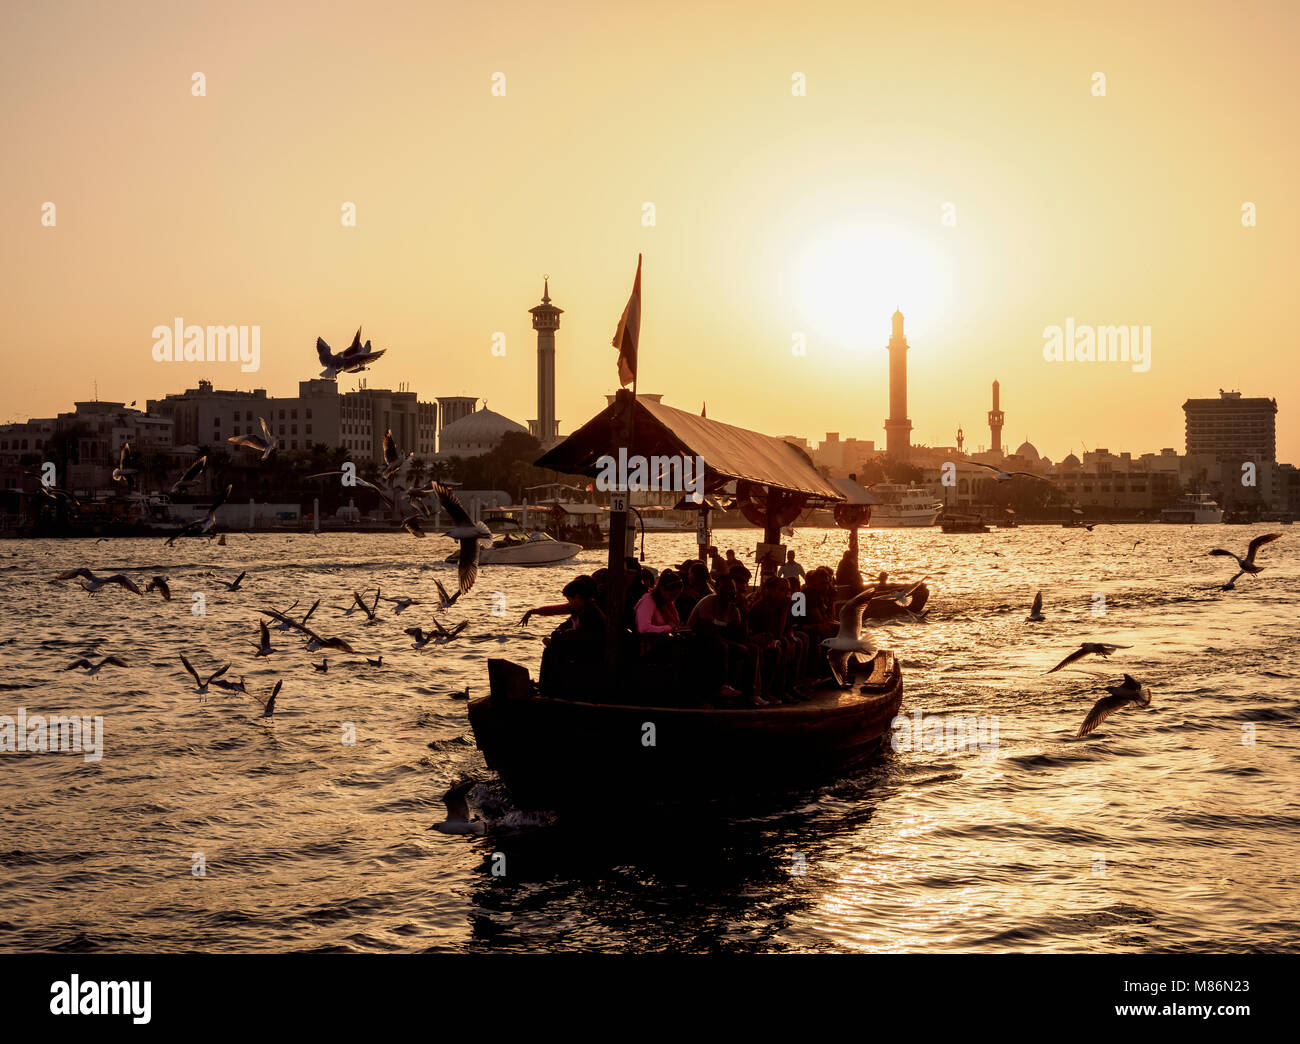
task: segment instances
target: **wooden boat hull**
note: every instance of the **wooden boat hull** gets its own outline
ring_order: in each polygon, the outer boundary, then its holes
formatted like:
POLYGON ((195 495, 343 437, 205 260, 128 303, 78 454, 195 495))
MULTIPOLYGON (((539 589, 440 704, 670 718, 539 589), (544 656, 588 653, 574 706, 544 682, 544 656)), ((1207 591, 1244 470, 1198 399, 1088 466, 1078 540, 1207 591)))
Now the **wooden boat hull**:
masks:
POLYGON ((538 696, 525 669, 506 660, 489 660, 491 695, 470 701, 469 717, 479 749, 522 807, 554 809, 725 800, 781 791, 834 778, 862 766, 877 754, 902 703, 902 674, 893 653, 878 653, 866 682, 849 690, 822 689, 808 702, 760 709, 709 709, 599 704, 538 696))

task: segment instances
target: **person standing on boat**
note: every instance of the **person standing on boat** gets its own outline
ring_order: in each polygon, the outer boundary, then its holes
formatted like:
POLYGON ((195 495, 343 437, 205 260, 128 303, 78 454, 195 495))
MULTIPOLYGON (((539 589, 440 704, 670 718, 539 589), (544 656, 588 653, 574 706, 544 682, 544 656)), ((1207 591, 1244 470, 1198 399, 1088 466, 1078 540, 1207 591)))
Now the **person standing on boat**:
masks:
POLYGON ((789 583, 792 592, 799 591, 802 579, 807 575, 801 564, 796 561, 795 552, 792 550, 787 553, 786 563, 781 564, 776 575, 789 583))

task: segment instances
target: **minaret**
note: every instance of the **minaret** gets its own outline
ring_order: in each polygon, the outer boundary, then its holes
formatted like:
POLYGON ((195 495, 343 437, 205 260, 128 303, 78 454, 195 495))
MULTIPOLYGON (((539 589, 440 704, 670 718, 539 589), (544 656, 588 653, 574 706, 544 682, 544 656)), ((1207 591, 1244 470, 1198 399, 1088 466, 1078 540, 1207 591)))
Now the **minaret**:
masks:
POLYGON ((533 433, 544 448, 548 448, 558 440, 558 422, 555 416, 555 332, 559 326, 559 320, 562 310, 552 304, 549 295, 549 278, 544 280, 544 291, 541 304, 530 309, 533 327, 537 334, 538 372, 537 381, 537 418, 533 424, 533 433))
POLYGON ((997 459, 1002 457, 1002 446, 1001 439, 1004 420, 1004 414, 1000 408, 1000 388, 998 380, 994 380, 992 384, 992 408, 987 414, 991 435, 991 444, 990 449, 997 459))
POLYGON ((886 452, 889 457, 907 460, 910 450, 910 432, 912 425, 907 416, 907 387, 906 354, 908 346, 903 330, 904 318, 899 309, 892 316, 892 333, 887 349, 890 354, 890 417, 885 421, 886 441, 886 452))

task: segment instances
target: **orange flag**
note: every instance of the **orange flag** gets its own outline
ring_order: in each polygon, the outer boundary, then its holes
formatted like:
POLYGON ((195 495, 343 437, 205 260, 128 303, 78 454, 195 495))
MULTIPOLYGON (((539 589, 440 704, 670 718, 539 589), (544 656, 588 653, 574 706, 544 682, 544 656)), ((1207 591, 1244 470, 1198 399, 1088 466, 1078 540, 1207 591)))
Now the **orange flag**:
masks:
POLYGON ((627 386, 636 380, 641 312, 641 257, 639 253, 636 275, 631 295, 621 317, 612 342, 613 346, 619 349, 618 364, 618 373, 621 386, 627 386))

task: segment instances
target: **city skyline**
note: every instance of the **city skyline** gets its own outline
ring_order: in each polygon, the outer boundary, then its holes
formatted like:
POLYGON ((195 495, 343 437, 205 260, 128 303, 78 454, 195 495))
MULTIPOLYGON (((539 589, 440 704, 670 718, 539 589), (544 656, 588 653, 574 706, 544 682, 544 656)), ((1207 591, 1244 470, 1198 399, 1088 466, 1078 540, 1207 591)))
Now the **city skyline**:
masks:
MULTIPOLYGON (((683 404, 706 398, 721 418, 763 431, 841 432, 884 444, 890 313, 906 314, 913 444, 949 445, 959 424, 980 445, 990 380, 1000 380, 1009 444, 1026 437, 1053 460, 1099 443, 1142 450, 1181 445, 1180 401, 1220 387, 1273 396, 1297 384, 1300 366, 1286 349, 1297 215, 1288 200, 1300 145, 1279 131, 1300 80, 1273 25, 1298 19, 1285 5, 1266 5, 1229 22, 1183 6, 1128 13, 1124 35, 1054 13, 975 15, 941 4, 930 19, 849 8, 799 16, 771 4, 751 12, 744 69, 713 59, 732 22, 724 13, 668 4, 659 11, 653 60, 636 14, 565 4, 445 14, 400 4, 381 31, 355 50, 347 7, 313 17, 311 48, 293 48, 301 19, 236 3, 234 13, 258 32, 222 34, 226 14, 150 5, 155 17, 125 29, 88 4, 65 24, 53 11, 6 14, 18 55, 2 76, 20 162, 0 174, 9 242, 1 273, 13 295, 5 317, 14 342, 44 349, 17 357, 0 418, 50 415, 74 399, 152 399, 204 377, 224 387, 290 387, 315 372, 314 338, 341 347, 359 322, 387 354, 368 375, 372 382, 482 395, 501 413, 525 422, 535 414, 535 341, 528 314, 544 274, 565 318, 556 338, 556 413, 571 431, 615 385, 609 340, 637 252, 645 254, 642 383, 683 404), (260 326, 261 369, 224 378, 209 365, 154 362, 152 329, 179 316, 192 323, 260 326), (1044 330, 1069 323, 1152 328, 1151 369, 1044 360, 1044 330), (841 46, 845 35, 861 37, 864 52, 851 59, 841 46), (41 224, 46 201, 56 204, 54 227, 41 224), (1059 46, 1034 46, 1049 31, 1059 46)), ((1278 414, 1278 459, 1300 459, 1300 422, 1284 398, 1278 414)))

